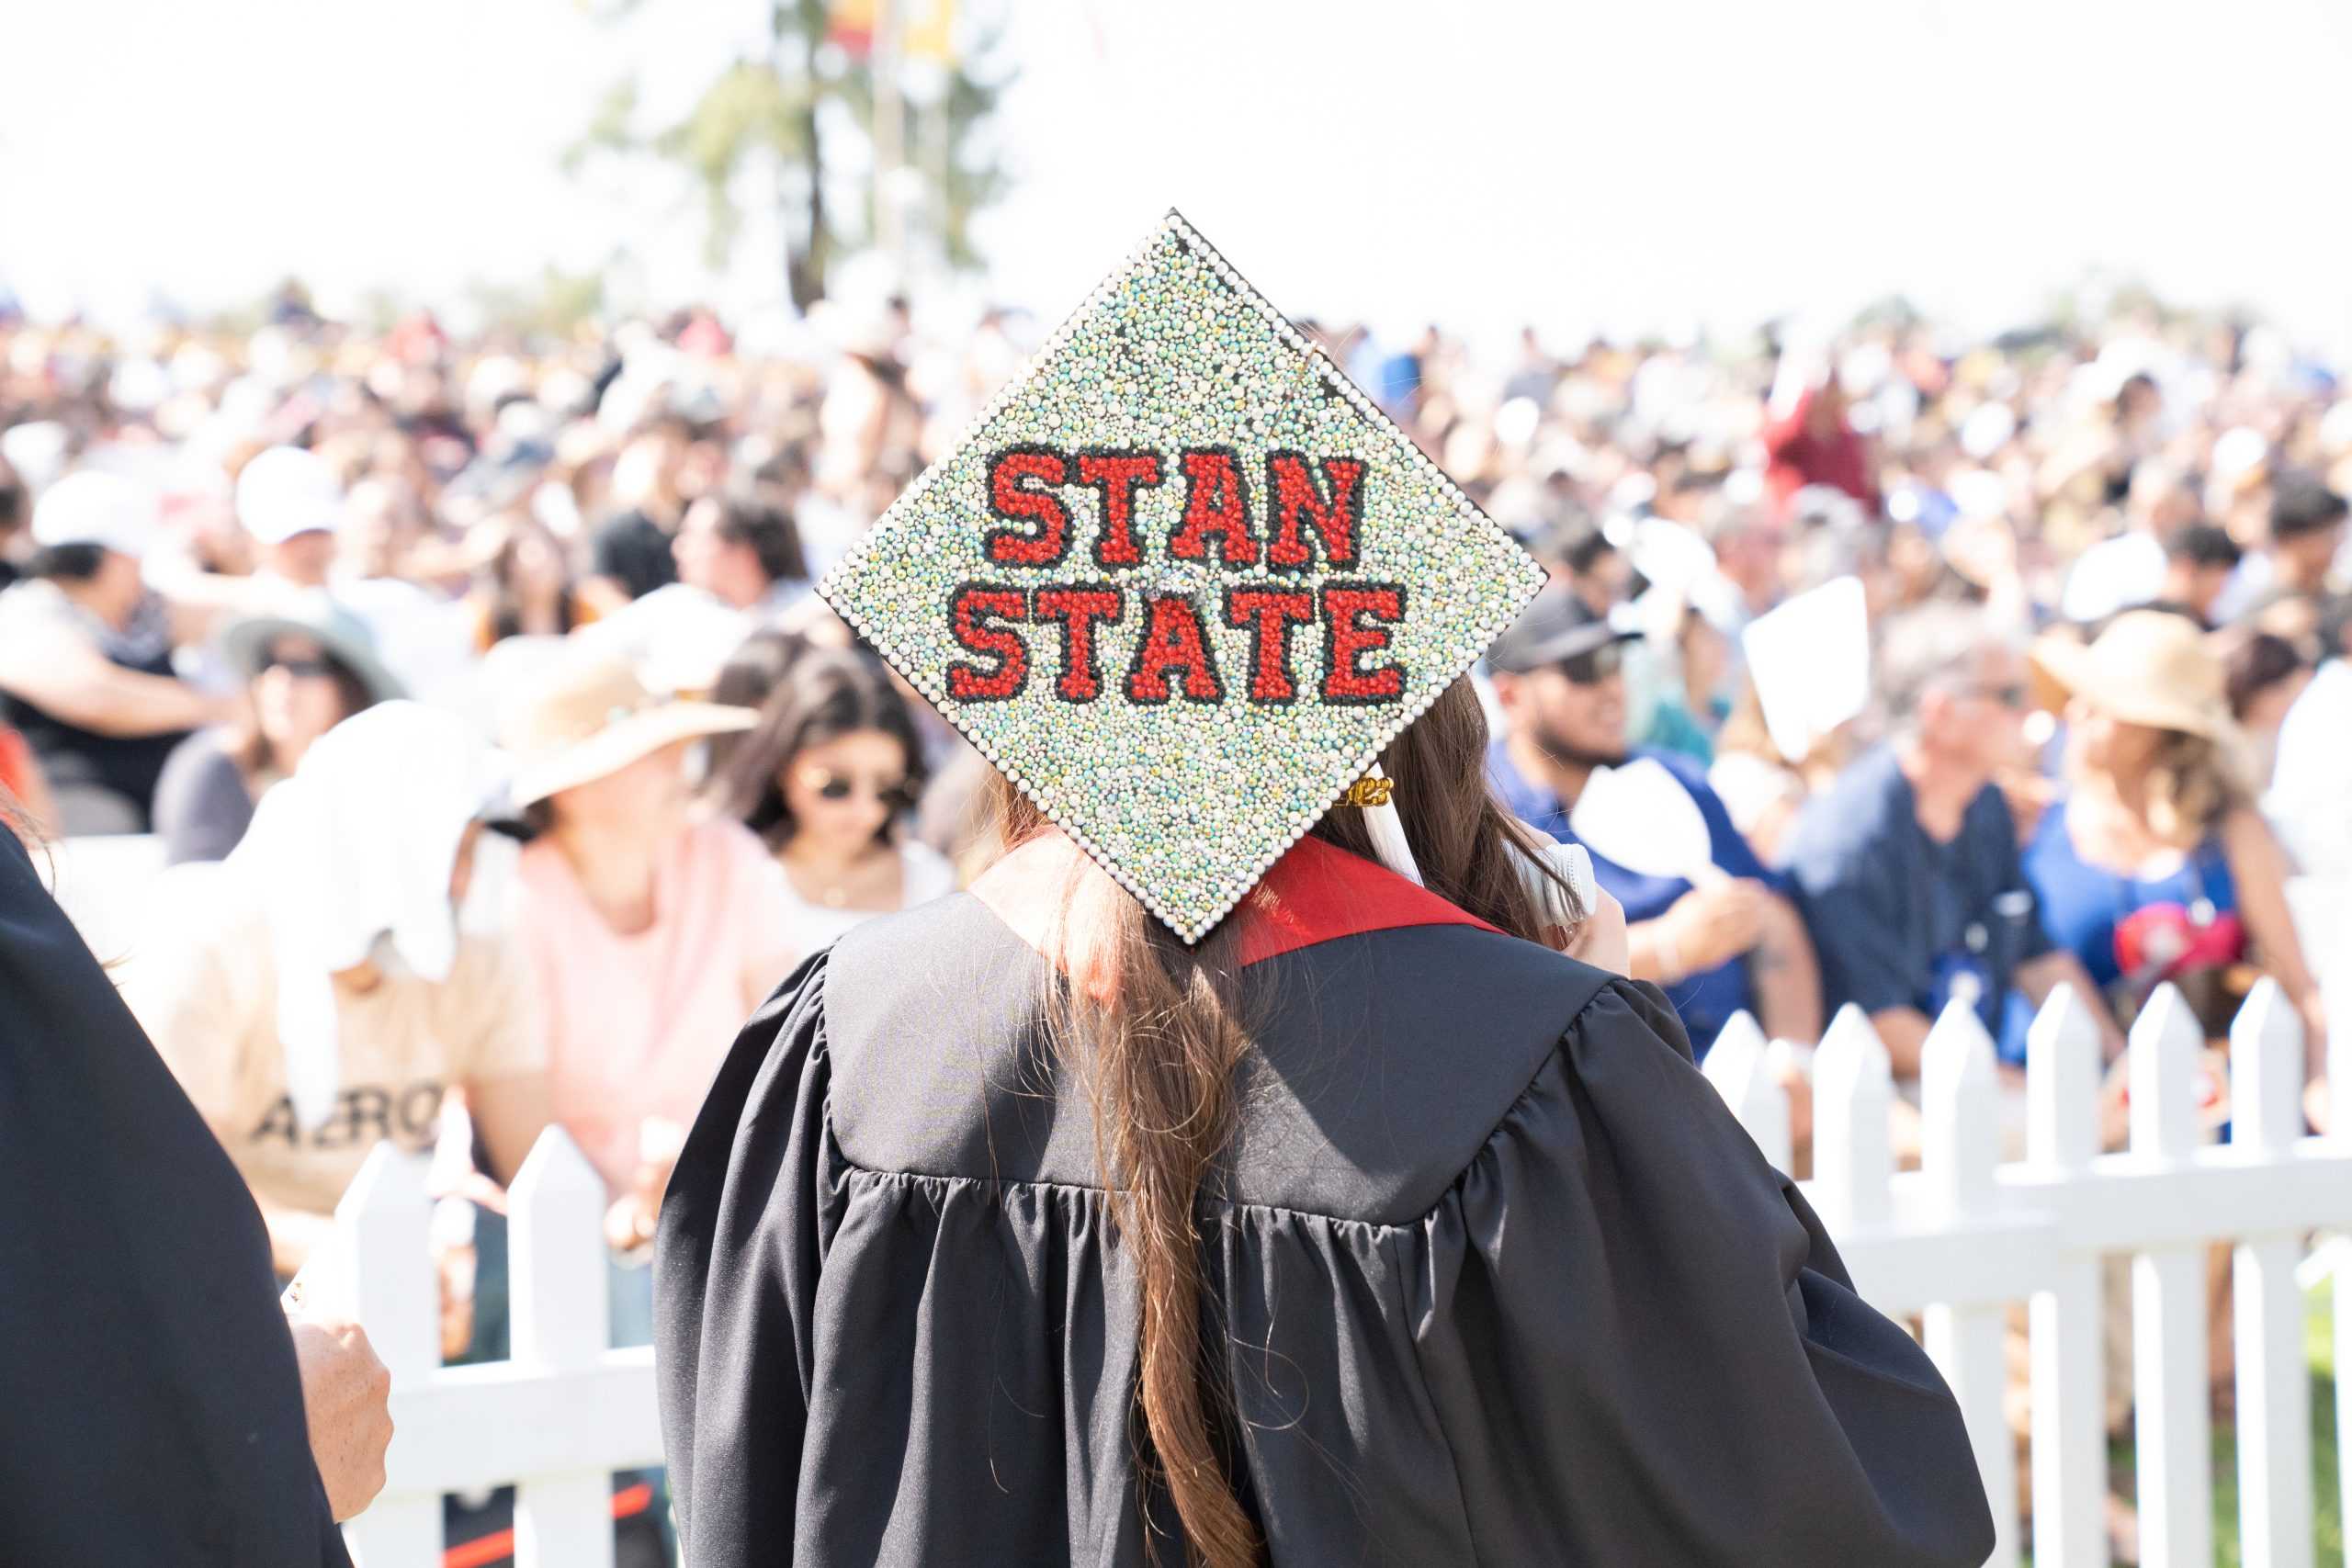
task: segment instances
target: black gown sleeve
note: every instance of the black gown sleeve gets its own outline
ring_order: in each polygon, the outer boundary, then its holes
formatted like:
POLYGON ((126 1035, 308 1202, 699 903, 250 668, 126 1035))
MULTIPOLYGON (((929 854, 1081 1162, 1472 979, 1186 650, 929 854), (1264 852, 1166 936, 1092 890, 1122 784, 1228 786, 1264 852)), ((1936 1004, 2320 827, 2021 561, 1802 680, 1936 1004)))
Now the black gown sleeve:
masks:
POLYGON ((815 1356, 812 1314, 826 1226, 815 1181, 825 1140, 828 1067, 823 1037, 823 996, 828 948, 805 960, 747 1022, 720 1067, 675 1166, 660 1213, 655 1264, 657 1378, 665 1456, 684 1557, 690 1562, 789 1561, 815 1356))
POLYGON ((0 1562, 131 1568, 166 1562, 205 1568, 349 1568, 311 1456, 293 1345, 277 1296, 264 1223, 241 1178, 37 874, 24 846, 0 826, 0 1383, 9 1405, 0 1423, 0 1562))
POLYGON ((1797 1189, 1769 1166, 1692 1064, 1679 1021, 1652 989, 1617 981, 1596 998, 1447 1199, 1425 1220, 1427 1252, 1409 1303, 1423 1374, 1461 1487, 1464 1516, 1482 1562, 1677 1563, 1678 1568, 1976 1568, 1993 1550, 1993 1525, 1956 1403, 1917 1344, 1857 1296, 1834 1247, 1797 1189))

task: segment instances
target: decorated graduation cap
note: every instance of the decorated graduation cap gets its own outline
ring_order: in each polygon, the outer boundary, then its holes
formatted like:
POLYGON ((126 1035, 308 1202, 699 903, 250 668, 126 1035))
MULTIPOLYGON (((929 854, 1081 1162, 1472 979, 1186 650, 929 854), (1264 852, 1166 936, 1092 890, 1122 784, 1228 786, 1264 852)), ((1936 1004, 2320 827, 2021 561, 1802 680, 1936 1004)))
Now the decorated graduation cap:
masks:
POLYGON ((956 446, 914 482, 826 577, 817 591, 1050 818, 1188 943, 1211 931, 1289 847, 1345 795, 1375 811, 1374 830, 1409 867, 1393 811, 1377 787, 1359 788, 1385 747, 1470 666, 1542 586, 1542 569, 1172 210, 985 409, 956 446))

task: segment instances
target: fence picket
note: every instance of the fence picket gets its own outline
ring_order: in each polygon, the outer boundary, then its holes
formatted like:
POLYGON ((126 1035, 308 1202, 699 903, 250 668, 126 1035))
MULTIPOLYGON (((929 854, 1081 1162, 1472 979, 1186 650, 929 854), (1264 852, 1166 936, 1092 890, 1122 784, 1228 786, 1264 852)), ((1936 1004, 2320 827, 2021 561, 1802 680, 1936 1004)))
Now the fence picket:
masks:
POLYGON ((1723 1026, 1702 1068, 1770 1164, 1785 1174, 1793 1162, 1787 1096, 1770 1071, 1768 1042, 1757 1021, 1745 1010, 1735 1013, 1723 1026))
MULTIPOLYGON (((511 1188, 513 1353, 517 1367, 557 1374, 589 1371, 602 1359, 609 1343, 609 1304, 602 1223, 606 1201, 603 1181, 567 1134, 553 1127, 541 1136, 511 1188)), ((608 1471, 596 1470, 527 1478, 517 1487, 514 1568, 610 1568, 615 1559, 608 1471)))
MULTIPOLYGON (((429 1265, 430 1203, 425 1192, 425 1161, 379 1141, 338 1204, 335 1216, 339 1280, 326 1281, 330 1297, 348 1303, 391 1376, 393 1397, 424 1387, 440 1367, 437 1279, 429 1265)), ((388 1497, 344 1528, 358 1568, 427 1568, 439 1562, 444 1546, 443 1512, 437 1495, 400 1496, 397 1478, 414 1460, 414 1435, 401 1432, 397 1426, 387 1461, 388 1497)))
MULTIPOLYGON (((1941 1222, 1962 1229, 1971 1220, 1992 1220, 2000 1210, 1994 1175, 1999 1160, 1997 1082, 1992 1044, 1972 1007, 1955 1000, 1935 1023, 1922 1051, 1922 1171, 1941 1222)), ((1931 1304, 1925 1315, 1925 1343, 1959 1402, 1995 1520, 1997 1541, 1987 1568, 2012 1568, 2018 1562, 2019 1532, 2014 1447, 2006 1418, 2005 1310, 1999 1303, 1931 1304)))
MULTIPOLYGON (((2299 1234, 2290 1232, 2247 1236, 2234 1248, 2233 1268, 2241 1537, 2245 1560, 2270 1568, 2309 1568, 2313 1560, 2313 1514, 2310 1472, 2310 1385, 2303 1338, 2304 1298, 2295 1273, 2301 1251, 2299 1234)), ((2266 976, 2248 998, 2232 1026, 2233 1142, 2249 1154, 2286 1155, 2301 1134, 2302 1037, 2290 1004, 2275 980, 2266 976)))
MULTIPOLYGON (((2097 1256, 2083 1252, 2059 1260, 2047 1289, 2035 1292, 2030 1301, 2030 1459, 2033 1503, 2032 1542, 2037 1568, 2104 1568, 2109 1560, 2104 1504, 2108 1484, 2101 1312, 2103 1289, 2097 1256)), ((2060 1179, 2086 1174, 2098 1150, 2098 1123, 2101 1037, 2089 1011, 2070 986, 2060 986, 2039 1010, 2028 1034, 2028 1166, 2048 1178, 2060 1179)))
POLYGON ((1814 1182, 1822 1196, 1824 1222, 1842 1235, 1885 1226, 1891 1215, 1893 1163, 1888 1123, 1894 1093, 1888 1055, 1866 1013, 1849 1002, 1835 1017, 1814 1058, 1814 1182))
MULTIPOLYGON (((2146 1568, 2210 1568, 2213 1549, 2210 1485, 2211 1463, 2204 1247, 2192 1244, 2148 1249, 2135 1256, 2132 1266, 2136 1453, 2142 1560, 2146 1568)), ((2131 1031, 2129 1078, 2132 1152, 2137 1163, 2164 1168, 2188 1162, 2198 1142, 2195 1082, 2203 1035, 2179 992, 2165 985, 2154 994, 2131 1031)))

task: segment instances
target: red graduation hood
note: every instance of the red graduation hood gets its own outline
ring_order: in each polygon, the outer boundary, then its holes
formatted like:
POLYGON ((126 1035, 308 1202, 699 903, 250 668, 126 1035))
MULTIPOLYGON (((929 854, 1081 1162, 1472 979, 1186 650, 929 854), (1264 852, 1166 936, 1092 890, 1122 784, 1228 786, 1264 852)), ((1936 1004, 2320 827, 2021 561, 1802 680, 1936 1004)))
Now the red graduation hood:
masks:
MULTIPOLYGON (((1447 924, 1498 930, 1385 867, 1310 835, 1296 840, 1227 919, 1239 924, 1238 963, 1244 966, 1343 936, 1406 927, 1447 924)), ((1102 874, 1066 834, 1053 829, 1021 845, 977 878, 968 890, 1035 950, 1058 963, 1067 942, 1057 942, 1051 931, 1071 893, 1102 874)))

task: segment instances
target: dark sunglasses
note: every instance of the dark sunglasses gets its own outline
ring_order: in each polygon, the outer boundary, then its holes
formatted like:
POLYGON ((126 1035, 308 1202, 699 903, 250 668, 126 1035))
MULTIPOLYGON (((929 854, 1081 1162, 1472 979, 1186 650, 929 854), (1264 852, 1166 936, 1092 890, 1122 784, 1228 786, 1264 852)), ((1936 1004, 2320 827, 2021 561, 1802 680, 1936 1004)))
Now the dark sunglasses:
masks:
POLYGON ((272 656, 266 662, 264 668, 283 670, 290 676, 300 679, 333 679, 337 673, 336 666, 330 660, 325 659, 282 657, 272 656))
MULTIPOLYGON (((895 784, 876 788, 869 785, 868 793, 893 813, 911 809, 916 802, 916 793, 902 780, 895 784)), ((847 777, 827 774, 816 784, 816 794, 828 802, 838 802, 850 799, 858 783, 847 777)))
POLYGON ((1623 641, 1612 641, 1559 661, 1555 668, 1571 683, 1582 686, 1598 684, 1622 671, 1624 657, 1623 641))

